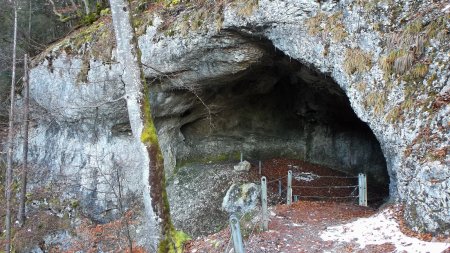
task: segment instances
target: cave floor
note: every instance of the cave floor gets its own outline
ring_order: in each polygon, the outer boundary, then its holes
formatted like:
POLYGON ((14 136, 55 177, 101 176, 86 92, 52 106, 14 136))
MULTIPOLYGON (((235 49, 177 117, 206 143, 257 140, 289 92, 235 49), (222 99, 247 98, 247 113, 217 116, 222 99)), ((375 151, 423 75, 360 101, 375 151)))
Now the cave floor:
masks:
MULTIPOLYGON (((417 234, 407 229, 402 219, 402 207, 398 205, 389 205, 379 208, 385 195, 376 191, 369 191, 369 207, 358 206, 353 188, 322 189, 326 186, 347 186, 357 185, 358 179, 353 176, 326 167, 292 159, 277 158, 268 160, 262 162, 262 172, 259 176, 258 161, 250 161, 252 165, 250 172, 252 178, 257 179, 261 176, 267 176, 270 210, 269 231, 262 232, 260 226, 260 212, 250 220, 241 219, 241 227, 246 252, 262 253, 267 252, 283 252, 287 253, 308 252, 438 252, 450 253, 450 238, 435 238, 428 234, 417 234), (287 172, 292 169, 293 175, 293 195, 299 195, 299 201, 295 202, 289 206, 285 204, 285 193, 279 198, 279 180, 281 177, 282 191, 285 192, 287 172), (308 186, 304 189, 298 188, 298 186, 308 186), (304 196, 317 196, 307 198, 304 196)), ((185 252, 195 253, 218 252, 233 252, 229 226, 218 233, 202 237, 189 241, 185 246, 185 252)))

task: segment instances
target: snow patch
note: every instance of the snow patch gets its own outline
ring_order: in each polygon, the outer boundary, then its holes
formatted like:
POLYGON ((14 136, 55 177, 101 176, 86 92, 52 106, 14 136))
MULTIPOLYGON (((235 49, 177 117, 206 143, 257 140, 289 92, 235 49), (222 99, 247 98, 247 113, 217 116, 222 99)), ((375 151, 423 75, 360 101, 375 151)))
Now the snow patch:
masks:
POLYGON ((367 218, 362 218, 350 223, 327 228, 320 236, 324 241, 334 240, 332 241, 351 242, 355 242, 359 244, 361 249, 362 249, 371 244, 380 245, 386 243, 390 243, 394 244, 396 248, 396 252, 419 252, 440 253, 450 247, 450 243, 434 242, 430 242, 422 241, 416 238, 409 237, 402 233, 395 219, 392 209, 387 209, 380 213, 367 218))
POLYGON ((447 5, 447 6, 442 9, 442 12, 448 13, 446 12, 450 11, 450 4, 447 5))
POLYGON ((295 180, 300 181, 304 181, 309 182, 314 180, 318 178, 319 178, 319 176, 315 174, 307 172, 303 172, 299 173, 294 173, 294 175, 293 176, 295 180))

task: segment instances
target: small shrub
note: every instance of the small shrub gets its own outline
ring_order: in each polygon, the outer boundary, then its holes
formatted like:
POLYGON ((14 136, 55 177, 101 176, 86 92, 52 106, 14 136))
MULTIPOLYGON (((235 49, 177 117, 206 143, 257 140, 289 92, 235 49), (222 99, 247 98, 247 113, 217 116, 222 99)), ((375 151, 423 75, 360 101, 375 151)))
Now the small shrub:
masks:
POLYGON ((326 16, 326 14, 322 12, 318 12, 316 16, 310 18, 306 21, 306 25, 309 35, 315 36, 320 35, 325 38, 331 35, 331 39, 335 42, 340 42, 348 36, 348 35, 342 22, 343 16, 343 12, 336 12, 330 16, 326 16))
POLYGON ((315 36, 322 32, 323 30, 322 26, 322 22, 326 19, 326 15, 322 12, 318 12, 316 16, 310 18, 306 21, 306 25, 308 30, 309 35, 315 36))
POLYGON ((165 3, 166 7, 169 7, 177 5, 181 3, 181 1, 179 0, 166 0, 165 3))
POLYGON ((403 79, 408 82, 411 81, 415 81, 419 82, 425 77, 428 72, 428 65, 416 62, 423 60, 425 49, 433 38, 441 39, 442 35, 447 33, 445 16, 441 16, 425 25, 421 18, 417 18, 406 25, 402 31, 389 34, 386 40, 387 55, 383 56, 380 60, 381 67, 385 72, 387 80, 393 74, 401 74, 403 79))
POLYGON ((397 122, 401 122, 404 120, 403 113, 403 107, 400 105, 399 105, 389 111, 389 112, 386 116, 387 123, 388 122, 392 124, 397 122))
POLYGON ((416 19, 405 27, 404 32, 405 34, 414 35, 415 35, 421 32, 423 28, 422 21, 421 19, 416 19))
POLYGON ((414 53, 410 52, 406 52, 402 51, 402 54, 395 59, 393 67, 393 71, 398 74, 403 74, 408 70, 410 69, 413 64, 414 60, 414 53))
POLYGON ((375 115, 380 115, 384 111, 386 100, 386 94, 384 93, 376 92, 372 92, 368 94, 366 99, 365 102, 365 107, 367 110, 370 106, 372 108, 375 115))
POLYGON ((97 21, 100 16, 96 13, 94 12, 92 12, 88 14, 81 17, 80 23, 83 25, 90 25, 97 21))
POLYGON ((419 63, 414 66, 415 67, 411 70, 411 74, 414 79, 423 79, 426 75, 428 73, 428 69, 429 69, 427 64, 421 63, 419 63))
POLYGON ((398 74, 402 74, 406 72, 410 69, 413 64, 415 56, 413 52, 409 51, 404 50, 406 49, 401 49, 399 50, 394 50, 390 52, 387 56, 382 57, 380 61, 380 65, 383 71, 388 75, 390 75, 394 73, 398 74))
POLYGON ((110 8, 106 8, 100 11, 100 16, 103 16, 101 17, 106 16, 107 16, 111 14, 111 12, 110 8))
POLYGON ((332 38, 334 42, 342 42, 348 35, 346 31, 345 30, 343 25, 336 25, 332 31, 332 38))
POLYGON ((258 0, 241 0, 241 2, 239 3, 235 3, 235 7, 236 5, 238 8, 238 14, 242 16, 250 16, 258 6, 259 3, 258 0))
POLYGON ((215 16, 216 31, 218 32, 222 29, 223 25, 224 18, 222 13, 216 13, 215 16))
POLYGON ((81 84, 82 83, 87 84, 89 80, 88 81, 88 76, 90 69, 90 65, 89 54, 86 54, 86 55, 83 59, 81 68, 78 74, 77 75, 76 82, 77 84, 81 84))
POLYGON ((344 69, 348 74, 361 73, 369 70, 372 66, 371 55, 358 48, 354 48, 356 49, 347 49, 345 56, 344 65, 344 69))
POLYGON ((358 82, 360 83, 357 83, 355 87, 358 91, 362 93, 363 92, 367 89, 367 87, 366 83, 362 82, 358 82))
POLYGON ((348 36, 348 35, 342 22, 343 18, 343 13, 341 12, 337 12, 327 18, 326 27, 326 31, 331 33, 331 37, 334 42, 340 42, 345 38, 348 36))
POLYGON ((202 25, 205 21, 207 17, 207 13, 203 10, 202 10, 195 12, 191 21, 190 22, 191 28, 194 30, 198 30, 202 25))
POLYGON ((26 222, 24 227, 17 230, 12 240, 16 252, 30 252, 32 247, 42 242, 45 236, 54 233, 58 231, 70 230, 70 221, 66 219, 59 218, 44 211, 40 211, 40 212, 36 214, 29 218, 30 222, 26 222))

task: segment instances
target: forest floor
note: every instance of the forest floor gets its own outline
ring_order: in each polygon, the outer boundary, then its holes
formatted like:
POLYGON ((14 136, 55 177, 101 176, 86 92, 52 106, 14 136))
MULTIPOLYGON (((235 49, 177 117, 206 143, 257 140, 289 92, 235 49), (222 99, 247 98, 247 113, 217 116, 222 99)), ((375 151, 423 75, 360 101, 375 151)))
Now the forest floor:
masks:
MULTIPOLYGON (((441 252, 450 253, 450 238, 434 237, 428 234, 418 234, 411 231, 405 226, 402 217, 402 205, 386 205, 380 209, 381 200, 386 193, 383 189, 377 189, 369 193, 369 199, 375 199, 366 207, 357 205, 353 188, 320 188, 324 186, 351 186, 357 184, 357 178, 323 167, 296 160, 280 159, 272 159, 263 163, 262 175, 267 177, 270 198, 273 205, 270 209, 269 231, 262 232, 258 216, 250 220, 244 216, 241 220, 241 228, 244 239, 245 250, 250 253, 279 252, 289 253, 306 252, 362 252, 366 253, 391 252, 441 252), (293 172, 293 195, 299 195, 300 200, 289 206, 283 203, 277 202, 278 188, 278 178, 282 178, 282 190, 285 190, 285 176, 290 168, 293 172), (301 196, 313 196, 306 200, 301 196), (309 187, 301 189, 300 185, 309 187)), ((218 233, 192 240, 185 245, 185 252, 196 253, 222 252, 226 253, 233 252, 233 246, 229 226, 218 233)), ((257 166, 253 165, 250 173, 259 174, 257 166)), ((282 194, 281 200, 286 197, 282 194)))

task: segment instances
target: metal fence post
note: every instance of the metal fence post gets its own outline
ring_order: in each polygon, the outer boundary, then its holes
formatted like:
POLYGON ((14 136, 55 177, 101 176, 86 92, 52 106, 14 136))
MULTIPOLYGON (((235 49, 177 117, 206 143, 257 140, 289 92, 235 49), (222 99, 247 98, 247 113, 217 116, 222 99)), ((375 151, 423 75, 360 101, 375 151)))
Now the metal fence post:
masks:
POLYGON ((259 162, 259 175, 261 175, 262 171, 262 164, 260 160, 259 162))
POLYGON ((243 153, 241 150, 240 155, 240 162, 243 162, 243 153))
POLYGON ((245 253, 244 248, 242 237, 241 235, 239 221, 235 215, 234 214, 230 216, 230 225, 232 232, 232 236, 234 247, 234 249, 235 253, 245 253))
POLYGON ((292 204, 292 171, 290 170, 288 171, 287 188, 287 204, 290 205, 292 204))
POLYGON ((262 225, 263 231, 267 231, 268 229, 268 224, 269 216, 268 218, 267 193, 267 180, 265 176, 264 175, 261 179, 261 195, 262 213, 262 225))
POLYGON ((358 179, 359 197, 359 205, 363 206, 367 206, 367 182, 366 175, 362 173, 359 173, 358 175, 358 179))
POLYGON ((278 181, 278 191, 280 198, 282 195, 282 182, 280 178, 278 181))

